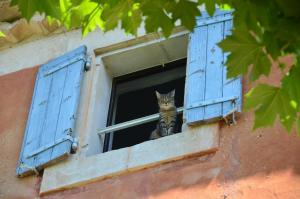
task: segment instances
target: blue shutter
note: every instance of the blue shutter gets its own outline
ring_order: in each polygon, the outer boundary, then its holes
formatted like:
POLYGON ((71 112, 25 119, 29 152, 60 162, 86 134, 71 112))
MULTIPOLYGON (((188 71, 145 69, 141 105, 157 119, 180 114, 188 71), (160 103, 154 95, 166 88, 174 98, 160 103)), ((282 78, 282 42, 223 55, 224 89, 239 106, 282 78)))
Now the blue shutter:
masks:
POLYGON ((75 141, 73 137, 76 115, 80 94, 80 90, 86 59, 86 47, 82 46, 74 50, 41 66, 37 75, 32 102, 26 126, 24 138, 18 165, 16 171, 18 176, 23 176, 35 172, 56 161, 65 157, 70 153, 72 144, 75 141))
POLYGON ((185 121, 189 124, 206 121, 212 121, 224 117, 233 112, 241 111, 241 98, 242 94, 241 83, 241 78, 227 79, 226 74, 226 67, 224 67, 227 54, 223 53, 221 49, 217 45, 217 43, 224 39, 226 35, 230 34, 230 31, 232 27, 232 16, 231 12, 218 10, 213 17, 209 17, 206 13, 197 19, 197 26, 190 35, 189 40, 186 85, 187 90, 185 98, 185 105, 186 109, 185 114, 185 121))

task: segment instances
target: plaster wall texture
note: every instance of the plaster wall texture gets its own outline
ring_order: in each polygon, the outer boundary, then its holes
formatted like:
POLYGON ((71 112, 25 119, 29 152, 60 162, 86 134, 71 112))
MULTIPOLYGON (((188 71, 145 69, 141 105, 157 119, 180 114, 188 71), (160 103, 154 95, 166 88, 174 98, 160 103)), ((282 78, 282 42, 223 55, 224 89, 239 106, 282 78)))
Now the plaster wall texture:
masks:
POLYGON ((29 109, 31 102, 32 94, 37 70, 37 66, 32 68, 23 70, 5 75, 0 77, 0 88, 1 92, 0 97, 0 198, 8 199, 13 198, 24 199, 37 197, 41 178, 31 176, 21 179, 17 178, 15 170, 19 156, 19 153, 21 148, 25 126, 29 109))

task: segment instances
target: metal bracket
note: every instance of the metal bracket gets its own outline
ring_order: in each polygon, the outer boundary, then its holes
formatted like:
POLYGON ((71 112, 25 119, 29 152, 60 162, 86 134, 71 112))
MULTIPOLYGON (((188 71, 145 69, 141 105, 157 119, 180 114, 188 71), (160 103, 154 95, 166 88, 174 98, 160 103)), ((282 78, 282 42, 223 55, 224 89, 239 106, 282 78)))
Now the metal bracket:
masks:
MULTIPOLYGON (((49 149, 59 144, 68 140, 72 143, 72 146, 74 142, 75 143, 77 139, 76 139, 69 135, 66 135, 65 137, 58 139, 53 142, 39 148, 26 156, 26 159, 28 159, 32 157, 49 149)), ((69 131, 70 131, 70 129, 66 129, 69 131)))
POLYGON ((237 112, 236 99, 235 99, 233 100, 232 101, 232 106, 233 108, 225 115, 223 115, 223 118, 225 122, 228 126, 236 125, 237 121, 236 123, 235 112, 237 112), (230 120, 229 118, 228 120, 228 116, 231 116, 230 120))
POLYGON ((92 59, 91 55, 90 55, 86 57, 86 62, 84 67, 85 71, 89 71, 91 68, 92 59))
POLYGON ((72 152, 73 153, 75 153, 77 151, 79 144, 78 139, 77 138, 73 138, 73 142, 71 146, 72 152))

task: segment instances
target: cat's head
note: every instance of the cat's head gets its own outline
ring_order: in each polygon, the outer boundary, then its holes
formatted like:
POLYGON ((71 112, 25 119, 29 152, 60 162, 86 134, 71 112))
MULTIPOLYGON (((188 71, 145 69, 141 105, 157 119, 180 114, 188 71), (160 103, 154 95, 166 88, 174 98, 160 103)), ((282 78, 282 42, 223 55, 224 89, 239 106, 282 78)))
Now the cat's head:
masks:
POLYGON ((171 92, 164 94, 162 94, 156 91, 156 94, 158 102, 159 108, 162 110, 169 110, 175 107, 175 98, 174 100, 175 94, 175 90, 172 90, 171 92))

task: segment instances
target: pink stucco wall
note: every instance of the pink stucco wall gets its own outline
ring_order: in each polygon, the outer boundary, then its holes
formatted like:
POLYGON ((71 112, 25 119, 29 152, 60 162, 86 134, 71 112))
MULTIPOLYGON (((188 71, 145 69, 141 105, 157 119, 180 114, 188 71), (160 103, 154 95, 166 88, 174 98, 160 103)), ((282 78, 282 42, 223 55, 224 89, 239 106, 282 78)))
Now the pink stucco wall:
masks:
POLYGON ((37 197, 39 186, 39 178, 35 177, 29 177, 22 179, 17 179, 15 171, 16 166, 19 156, 19 152, 21 147, 25 125, 31 101, 37 67, 28 69, 2 76, 0 76, 0 92, 1 90, 0 99, 0 198, 14 199, 15 198, 21 199, 22 198, 27 199, 37 197))
MULTIPOLYGON (((238 120, 238 125, 230 127, 220 124, 221 137, 219 151, 208 156, 194 158, 178 161, 160 166, 96 182, 83 186, 43 196, 41 198, 53 198, 57 199, 68 198, 138 199, 142 198, 168 199, 172 198, 185 199, 238 199, 243 198, 252 199, 270 199, 274 198, 293 199, 300 199, 300 138, 293 133, 289 136, 278 123, 272 128, 261 129, 252 133, 253 113, 243 113, 238 120)), ((36 68, 24 70, 0 77, 0 87, 1 91, 0 102, 0 198, 37 198, 40 182, 40 177, 28 177, 20 179, 15 177, 15 169, 20 149, 27 115, 32 93, 36 71, 36 68)), ((273 71, 270 82, 277 83, 280 76, 280 72, 273 71)), ((245 86, 243 90, 247 90, 249 86, 245 86)), ((244 85, 249 84, 245 80, 244 85)))

